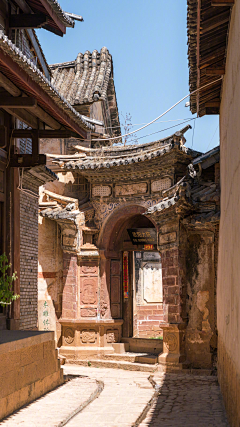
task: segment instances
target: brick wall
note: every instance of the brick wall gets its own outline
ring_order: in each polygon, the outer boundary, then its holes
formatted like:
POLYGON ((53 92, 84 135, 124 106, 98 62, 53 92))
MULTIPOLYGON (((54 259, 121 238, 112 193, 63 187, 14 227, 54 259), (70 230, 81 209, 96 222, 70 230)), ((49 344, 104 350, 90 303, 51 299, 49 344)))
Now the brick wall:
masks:
MULTIPOLYGON (((38 230, 38 199, 28 194, 21 191, 20 196, 20 329, 26 329, 37 328, 38 312, 38 230)), ((38 188, 35 184, 28 185, 30 190, 38 194, 38 188)), ((24 188, 26 188, 26 183, 24 182, 24 188)))
POLYGON ((144 338, 148 338, 162 336, 162 331, 159 326, 163 319, 163 308, 162 304, 158 304, 154 305, 147 305, 137 306, 136 311, 134 315, 134 337, 144 338))
POLYGON ((162 261, 163 288, 163 296, 165 305, 164 308, 163 318, 164 322, 169 322, 176 323, 181 321, 181 306, 179 286, 180 277, 179 272, 179 253, 178 249, 170 249, 161 253, 162 261))

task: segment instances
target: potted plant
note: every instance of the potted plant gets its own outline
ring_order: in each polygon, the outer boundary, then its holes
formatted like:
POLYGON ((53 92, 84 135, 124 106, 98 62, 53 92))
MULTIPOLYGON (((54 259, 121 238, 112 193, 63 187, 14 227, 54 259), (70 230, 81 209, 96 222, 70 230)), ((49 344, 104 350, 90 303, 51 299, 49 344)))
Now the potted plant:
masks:
POLYGON ((8 259, 5 253, 1 255, 0 256, 0 305, 2 306, 11 305, 12 302, 20 297, 20 295, 14 294, 13 290, 12 289, 12 284, 17 278, 16 272, 15 271, 12 275, 8 275, 8 271, 11 266, 12 265, 8 263, 8 259))

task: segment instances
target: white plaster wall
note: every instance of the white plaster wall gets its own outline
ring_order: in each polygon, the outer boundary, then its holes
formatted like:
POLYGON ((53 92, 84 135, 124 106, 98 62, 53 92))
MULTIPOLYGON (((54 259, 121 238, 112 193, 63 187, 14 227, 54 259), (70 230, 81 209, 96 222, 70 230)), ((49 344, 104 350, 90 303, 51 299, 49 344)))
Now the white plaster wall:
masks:
POLYGON ((221 157, 220 167, 221 175, 221 212, 217 290, 217 322, 219 337, 232 361, 235 366, 236 371, 240 374, 240 266, 240 18, 240 0, 236 0, 232 13, 229 36, 226 67, 226 71, 223 83, 223 87, 220 116, 220 135, 221 157))

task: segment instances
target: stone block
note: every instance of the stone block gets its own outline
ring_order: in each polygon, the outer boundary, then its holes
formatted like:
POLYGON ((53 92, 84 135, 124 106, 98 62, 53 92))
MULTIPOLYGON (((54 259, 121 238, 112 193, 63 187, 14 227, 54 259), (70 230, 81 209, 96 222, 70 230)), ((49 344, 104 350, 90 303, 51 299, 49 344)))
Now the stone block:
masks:
POLYGON ((114 352, 118 354, 122 354, 129 351, 129 343, 112 343, 112 347, 114 348, 114 352))

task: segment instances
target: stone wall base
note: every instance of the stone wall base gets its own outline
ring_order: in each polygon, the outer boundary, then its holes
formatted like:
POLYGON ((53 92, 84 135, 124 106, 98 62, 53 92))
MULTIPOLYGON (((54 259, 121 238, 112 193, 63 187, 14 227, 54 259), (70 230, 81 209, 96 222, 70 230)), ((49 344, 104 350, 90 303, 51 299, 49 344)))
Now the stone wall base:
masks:
POLYGON ((0 420, 15 411, 58 386, 64 382, 62 369, 60 367, 60 362, 57 356, 57 350, 55 349, 54 332, 25 331, 0 331, 0 420))
POLYGON ((26 405, 62 384, 64 383, 63 373, 62 369, 50 375, 41 380, 35 382, 1 399, 0 400, 0 420, 9 415, 23 406, 26 405))
POLYGON ((231 358, 227 352, 226 348, 223 341, 219 335, 218 340, 218 378, 220 385, 222 394, 230 425, 233 427, 240 427, 240 404, 239 406, 240 398, 240 374, 231 358))

